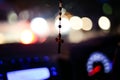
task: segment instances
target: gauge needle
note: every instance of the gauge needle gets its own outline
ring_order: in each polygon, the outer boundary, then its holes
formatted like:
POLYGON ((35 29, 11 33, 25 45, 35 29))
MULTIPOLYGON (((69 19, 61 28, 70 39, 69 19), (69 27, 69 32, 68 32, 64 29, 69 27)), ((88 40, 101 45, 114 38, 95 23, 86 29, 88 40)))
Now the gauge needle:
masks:
POLYGON ((92 76, 99 72, 101 70, 101 66, 97 66, 95 67, 89 72, 88 73, 89 76, 92 76))

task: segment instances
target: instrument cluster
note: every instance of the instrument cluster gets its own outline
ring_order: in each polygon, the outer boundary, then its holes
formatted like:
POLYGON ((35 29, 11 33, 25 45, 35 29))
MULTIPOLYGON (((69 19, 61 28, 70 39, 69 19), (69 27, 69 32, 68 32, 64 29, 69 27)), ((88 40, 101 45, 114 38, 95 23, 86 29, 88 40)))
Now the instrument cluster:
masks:
POLYGON ((117 37, 118 38, 114 37, 112 37, 108 36, 110 37, 105 37, 92 39, 79 44, 74 46, 73 48, 72 46, 71 52, 71 56, 70 60, 72 67, 73 75, 72 73, 73 77, 73 80, 118 80, 119 76, 119 74, 118 74, 120 70, 119 67, 120 67, 119 58, 120 57, 119 52, 120 54, 119 38, 117 37))

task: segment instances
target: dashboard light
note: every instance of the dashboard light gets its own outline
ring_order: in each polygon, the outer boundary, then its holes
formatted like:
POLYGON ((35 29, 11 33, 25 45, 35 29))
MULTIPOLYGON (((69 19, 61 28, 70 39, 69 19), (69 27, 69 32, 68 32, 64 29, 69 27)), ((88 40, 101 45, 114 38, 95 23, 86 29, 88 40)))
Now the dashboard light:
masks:
POLYGON ((15 71, 7 72, 7 76, 8 80, 44 80, 49 78, 50 77, 50 73, 48 68, 44 67, 42 68, 35 68, 31 69, 19 70, 15 71))
MULTIPOLYGON (((97 68, 92 67, 94 66, 92 65, 96 62, 99 62, 103 64, 104 70, 105 73, 109 73, 110 72, 112 68, 111 69, 111 64, 109 60, 103 53, 99 52, 93 52, 95 53, 91 53, 93 54, 89 56, 91 57, 88 58, 87 65, 86 63, 88 73, 92 73, 90 72, 93 71, 95 68, 95 72, 96 70, 98 73, 98 68, 100 71, 99 67, 97 68)), ((100 65, 96 65, 98 66, 100 65)))

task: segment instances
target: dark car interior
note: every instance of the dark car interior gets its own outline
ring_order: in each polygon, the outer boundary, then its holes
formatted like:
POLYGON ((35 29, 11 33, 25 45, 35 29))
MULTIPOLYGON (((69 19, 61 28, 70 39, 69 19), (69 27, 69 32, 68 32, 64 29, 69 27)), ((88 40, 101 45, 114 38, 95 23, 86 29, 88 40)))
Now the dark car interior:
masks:
MULTIPOLYGON (((57 46, 52 44, 54 43, 35 44, 25 45, 18 43, 6 44, 0 45, 0 79, 3 80, 11 80, 11 78, 13 78, 12 80, 28 80, 30 76, 32 76, 34 80, 35 76, 32 75, 34 74, 28 74, 30 71, 29 70, 41 68, 47 68, 49 71, 49 79, 46 80, 96 80, 94 79, 101 80, 119 80, 119 69, 120 65, 119 60, 120 54, 119 56, 120 50, 119 44, 120 38, 119 36, 106 36, 104 37, 99 37, 85 41, 82 42, 78 44, 66 44, 70 46, 69 51, 70 51, 69 55, 64 53, 65 54, 59 54, 55 53, 55 47, 57 46), (97 66, 102 68, 98 69, 98 72, 93 73, 95 74, 88 75, 91 73, 86 69, 92 66, 93 68, 92 67, 93 71, 97 66), (97 53, 96 55, 97 59, 95 59, 91 56, 93 53, 97 53), (23 77, 24 76, 19 74, 20 70, 23 71, 25 78, 23 78, 23 77), (94 62, 88 65, 86 64, 91 61, 94 59, 94 62), (104 71, 110 68, 110 71, 106 72, 104 71), (27 71, 28 69, 28 73, 24 72, 25 70, 27 71), (48 54, 51 53, 51 52, 56 54, 48 54), (102 55, 99 57, 100 54, 104 54, 102 55), (96 60, 100 58, 102 59, 98 60, 96 60), (51 46, 52 46, 52 48, 48 47, 51 46), (92 59, 88 59, 91 57, 92 59), (103 59, 102 57, 103 55, 103 59), (16 74, 15 72, 16 70, 16 74)), ((39 75, 41 71, 37 72, 39 73, 36 72, 37 77, 42 75, 39 75)), ((45 72, 41 74, 48 74, 45 72)))
POLYGON ((115 0, 91 0, 93 1, 85 0, 30 0, 0 0, 0 80, 120 80, 119 70, 120 72, 120 10, 119 1, 115 0), (70 29, 67 33, 62 32, 64 27, 66 27, 72 23, 76 24, 79 26, 80 22, 78 19, 78 16, 82 18, 83 20, 87 19, 89 21, 91 19, 92 24, 85 23, 86 29, 80 29, 74 28, 70 29), (104 23, 105 27, 108 26, 108 28, 101 28, 101 25, 97 22, 100 16, 104 16, 104 21, 101 23, 104 23), (45 30, 44 29, 46 25, 44 25, 45 19, 50 27, 47 33, 44 36, 43 34, 45 30), (73 22, 69 23, 65 22, 63 18, 66 18, 70 21, 72 17, 76 17, 77 15, 77 19, 73 22), (59 31, 55 30, 54 21, 59 16, 58 21, 58 25, 59 31), (33 28, 32 19, 36 17, 36 20, 43 20, 43 22, 38 21, 35 25, 33 28), (107 24, 105 16, 110 20, 110 25, 105 25, 107 24), (38 26, 43 28, 37 28, 35 33, 35 26, 38 26), (27 32, 24 36, 22 31, 26 31, 27 32), (88 29, 87 28, 92 25, 92 28, 88 29), (61 23, 67 24, 65 26, 61 23), (43 18, 37 18, 41 16, 43 18))

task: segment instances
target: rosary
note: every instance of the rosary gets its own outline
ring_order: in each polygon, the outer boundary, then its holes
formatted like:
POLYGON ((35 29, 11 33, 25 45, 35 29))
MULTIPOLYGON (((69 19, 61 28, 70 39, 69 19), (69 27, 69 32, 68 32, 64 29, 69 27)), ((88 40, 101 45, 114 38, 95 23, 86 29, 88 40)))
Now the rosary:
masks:
POLYGON ((58 51, 59 55, 61 52, 61 44, 63 43, 63 39, 61 37, 61 27, 62 29, 61 23, 62 17, 61 19, 62 11, 62 0, 59 0, 59 23, 58 27, 59 29, 58 38, 57 36, 56 40, 58 44, 58 51))

